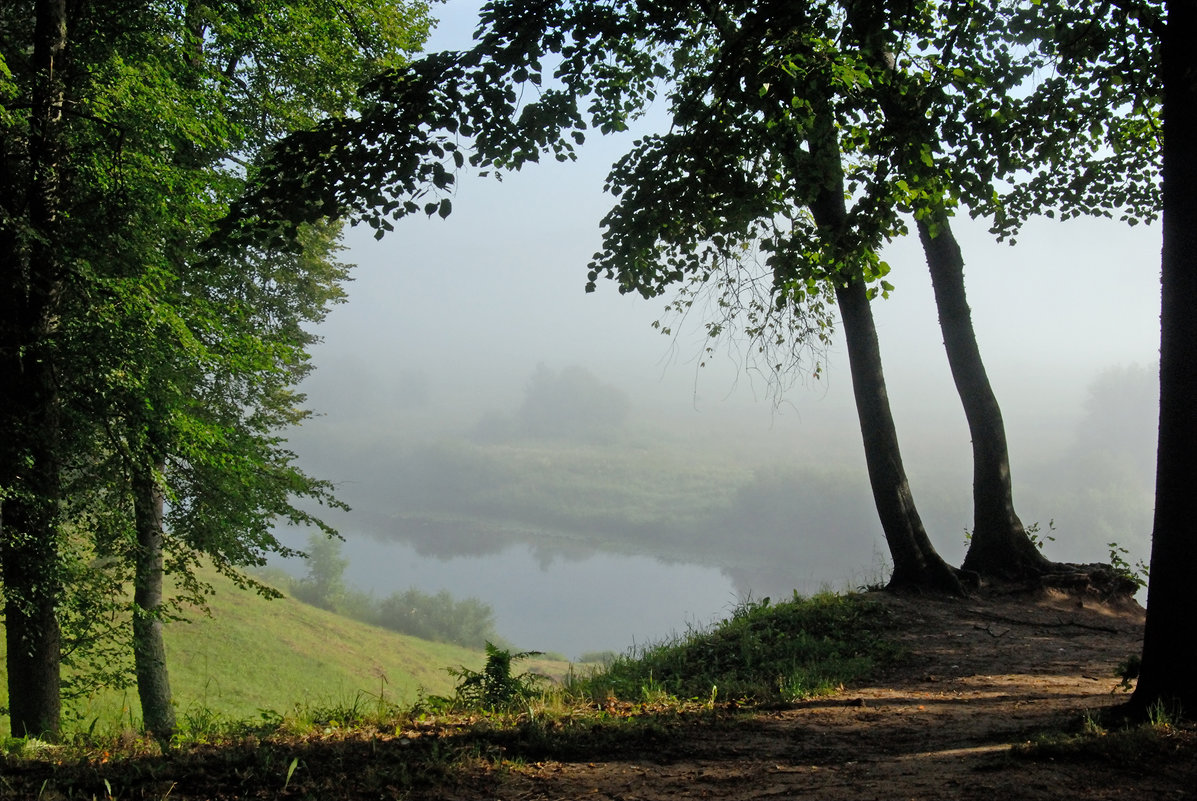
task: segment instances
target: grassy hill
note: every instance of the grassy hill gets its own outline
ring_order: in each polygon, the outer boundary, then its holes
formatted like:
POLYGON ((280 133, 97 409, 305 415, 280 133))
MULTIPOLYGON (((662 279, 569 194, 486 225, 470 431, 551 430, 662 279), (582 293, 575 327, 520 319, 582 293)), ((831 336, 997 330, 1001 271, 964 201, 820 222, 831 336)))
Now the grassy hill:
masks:
MULTIPOLYGON (((258 718, 263 709, 286 714, 299 705, 328 707, 376 704, 380 694, 389 702, 412 703, 422 689, 429 694, 450 694, 455 680, 444 669, 461 664, 476 670, 483 662, 483 654, 456 646, 430 642, 359 623, 288 598, 270 601, 234 587, 229 580, 209 575, 217 593, 210 598, 210 617, 195 609, 187 622, 169 623, 166 628, 168 667, 180 721, 200 721, 217 716, 236 720, 258 718)), ((80 726, 86 728, 96 721, 101 730, 137 722, 141 716, 135 688, 106 691, 75 704, 80 726)), ((0 705, 7 706, 6 677, 3 661, 4 643, 0 640, 0 705)), ((0 715, 0 731, 7 732, 8 719, 0 715)))

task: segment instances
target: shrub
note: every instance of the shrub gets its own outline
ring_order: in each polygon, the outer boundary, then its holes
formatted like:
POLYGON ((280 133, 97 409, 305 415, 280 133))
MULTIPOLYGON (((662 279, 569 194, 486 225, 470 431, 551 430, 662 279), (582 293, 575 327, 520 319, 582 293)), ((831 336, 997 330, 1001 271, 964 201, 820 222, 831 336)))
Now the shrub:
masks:
POLYGON ((474 597, 456 601, 445 589, 434 595, 425 593, 415 588, 411 588, 401 593, 396 593, 382 600, 378 606, 377 623, 385 628, 425 639, 446 642, 472 648, 481 648, 495 638, 493 608, 474 597))
POLYGON ((526 702, 538 694, 540 684, 547 678, 538 674, 527 672, 517 675, 512 674, 512 662, 543 654, 536 651, 512 653, 487 642, 485 648, 487 656, 485 665, 481 671, 474 671, 463 666, 449 669, 450 674, 460 678, 456 690, 456 701, 459 706, 492 710, 505 710, 517 704, 526 702))

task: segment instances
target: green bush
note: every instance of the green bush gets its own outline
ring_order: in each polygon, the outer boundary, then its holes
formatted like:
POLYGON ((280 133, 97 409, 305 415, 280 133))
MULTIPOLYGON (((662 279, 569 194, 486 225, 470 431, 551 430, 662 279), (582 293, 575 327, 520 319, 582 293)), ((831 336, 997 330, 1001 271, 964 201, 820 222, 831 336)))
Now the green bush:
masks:
POLYGON ((495 640, 493 608, 474 597, 456 601, 448 592, 443 590, 434 595, 425 593, 415 588, 411 588, 401 593, 395 593, 378 603, 376 623, 386 628, 428 640, 451 643, 471 648, 482 648, 490 641, 495 640))
POLYGON ((485 646, 487 658, 482 671, 476 671, 463 667, 449 669, 450 674, 459 678, 456 690, 456 705, 465 708, 501 711, 526 702, 539 694, 540 686, 546 677, 530 672, 512 675, 512 662, 543 654, 536 651, 513 653, 487 642, 485 646))

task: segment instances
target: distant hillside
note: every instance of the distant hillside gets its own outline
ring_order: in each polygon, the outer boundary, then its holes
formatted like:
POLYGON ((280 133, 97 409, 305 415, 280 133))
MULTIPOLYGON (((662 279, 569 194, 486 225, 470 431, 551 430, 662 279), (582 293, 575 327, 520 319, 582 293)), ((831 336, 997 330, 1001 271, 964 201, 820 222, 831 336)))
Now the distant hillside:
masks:
MULTIPOLYGON (((455 681, 444 669, 451 666, 481 667, 483 654, 452 645, 430 642, 359 623, 289 598, 271 601, 238 589, 225 579, 213 577, 216 594, 209 599, 211 616, 195 611, 188 621, 167 624, 166 637, 170 676, 180 719, 212 713, 234 719, 258 718, 261 709, 287 713, 299 702, 317 706, 350 706, 357 699, 371 705, 381 692, 389 702, 413 703, 422 687, 428 694, 449 694, 455 681)), ((102 728, 140 719, 136 689, 106 692, 77 706, 83 728, 98 718, 102 728)), ((0 705, 7 706, 4 643, 0 640, 0 705)), ((8 719, 0 715, 0 732, 7 733, 8 719)))

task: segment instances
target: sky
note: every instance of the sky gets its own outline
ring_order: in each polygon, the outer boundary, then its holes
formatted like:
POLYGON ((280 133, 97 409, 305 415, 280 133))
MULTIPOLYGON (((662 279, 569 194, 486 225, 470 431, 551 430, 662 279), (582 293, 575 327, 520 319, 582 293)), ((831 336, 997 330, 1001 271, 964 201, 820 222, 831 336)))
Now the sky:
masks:
MULTIPOLYGON (((831 429, 850 431, 855 422, 846 357, 838 340, 818 382, 802 376, 777 402, 766 379, 749 371, 733 345, 699 367, 704 341, 696 319, 669 338, 652 329, 663 303, 620 294, 601 279, 596 293, 585 294, 586 264, 601 242, 599 222, 614 200, 601 191, 606 171, 636 136, 632 133, 587 141, 576 163, 532 165, 500 182, 466 176, 459 181, 449 219, 407 218, 379 242, 366 227, 349 231, 343 260, 356 264, 346 303, 336 308, 318 331, 324 340, 312 353, 317 372, 306 385, 316 428, 382 416, 416 377, 437 387, 437 403, 466 426, 472 414, 516 404, 529 375, 540 363, 559 369, 575 363, 633 394, 633 400, 691 425, 697 436, 735 416, 737 424, 764 437, 804 443, 831 429)), ((981 351, 1007 422, 1017 493, 1020 460, 1036 458, 1072 438, 1092 379, 1110 367, 1159 363, 1159 227, 1130 227, 1110 220, 1032 221, 1012 246, 995 242, 982 223, 959 219, 953 223, 966 260, 966 283, 981 351)), ((896 291, 874 305, 891 400, 911 473, 961 465, 955 491, 968 493, 968 433, 947 368, 925 261, 916 238, 895 242, 884 251, 896 291)), ((432 11, 441 20, 428 49, 466 47, 480 3, 450 0, 432 11)), ((844 437, 845 458, 860 460, 858 434, 844 437)), ((305 436, 301 431, 293 440, 303 460, 305 436)))
MULTIPOLYGON (((586 263, 600 245, 599 221, 613 203, 600 189, 607 170, 636 134, 588 140, 577 163, 533 165, 501 182, 466 176, 459 182, 450 219, 407 218, 379 243, 366 228, 350 230, 346 260, 357 264, 347 304, 336 309, 320 330, 325 343, 316 350, 316 363, 329 374, 327 383, 355 386, 343 378, 358 371, 376 375, 383 385, 415 371, 431 371, 459 384, 462 398, 492 396, 497 404, 517 391, 536 364, 584 363, 603 379, 636 386, 673 406, 698 415, 732 401, 748 404, 767 426, 793 406, 818 417, 820 405, 842 409, 850 389, 843 348, 832 349, 823 381, 801 381, 786 393, 783 409, 767 401, 767 384, 745 372, 732 350, 698 368, 704 340, 696 325, 669 339, 650 327, 661 315, 661 303, 618 294, 614 286, 600 281, 597 293, 585 294, 586 263)), ((1026 418, 1032 430, 1073 413, 1092 374, 1110 365, 1157 363, 1159 336, 1159 227, 1130 227, 1112 220, 1040 221, 1029 223, 1014 247, 994 242, 982 223, 959 219, 954 223, 966 260, 966 279, 978 340, 999 399, 1018 397, 1008 410, 1013 420, 1026 418)), ((943 421, 942 409, 928 399, 953 398, 926 267, 917 239, 908 237, 885 250, 897 291, 874 306, 895 412, 913 426, 943 421)), ((451 0, 433 9, 440 19, 428 49, 467 47, 480 2, 451 0)), ((314 401, 340 402, 334 394, 314 401)))

